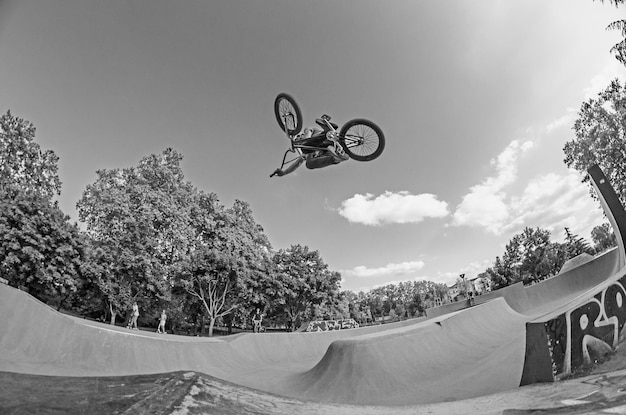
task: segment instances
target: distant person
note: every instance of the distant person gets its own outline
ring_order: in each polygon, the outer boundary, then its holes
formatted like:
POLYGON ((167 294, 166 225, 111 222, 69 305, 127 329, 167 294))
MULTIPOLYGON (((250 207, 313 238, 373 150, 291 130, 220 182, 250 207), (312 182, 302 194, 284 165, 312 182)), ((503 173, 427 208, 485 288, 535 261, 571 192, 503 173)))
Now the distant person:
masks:
POLYGON ((257 308, 255 313, 252 319, 253 323, 253 329, 254 333, 258 333, 261 331, 262 327, 262 321, 263 317, 261 313, 259 308, 257 308))
POLYGON ((161 314, 160 319, 159 325, 157 331, 157 333, 161 333, 166 334, 165 327, 167 317, 164 309, 161 314))
POLYGON ((138 330, 137 325, 137 320, 139 315, 139 311, 138 306, 136 302, 134 302, 132 306, 132 310, 131 319, 129 323, 128 328, 131 329, 138 330))

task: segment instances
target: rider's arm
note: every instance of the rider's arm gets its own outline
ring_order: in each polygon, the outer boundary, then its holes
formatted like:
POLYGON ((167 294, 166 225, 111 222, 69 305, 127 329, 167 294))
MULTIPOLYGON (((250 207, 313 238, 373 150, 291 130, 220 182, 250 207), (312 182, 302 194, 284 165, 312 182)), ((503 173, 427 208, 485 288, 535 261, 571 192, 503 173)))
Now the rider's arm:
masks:
POLYGON ((277 169, 274 171, 270 177, 273 177, 274 175, 283 176, 288 174, 292 172, 302 165, 301 164, 305 161, 306 157, 302 154, 301 156, 288 166, 285 170, 277 169))

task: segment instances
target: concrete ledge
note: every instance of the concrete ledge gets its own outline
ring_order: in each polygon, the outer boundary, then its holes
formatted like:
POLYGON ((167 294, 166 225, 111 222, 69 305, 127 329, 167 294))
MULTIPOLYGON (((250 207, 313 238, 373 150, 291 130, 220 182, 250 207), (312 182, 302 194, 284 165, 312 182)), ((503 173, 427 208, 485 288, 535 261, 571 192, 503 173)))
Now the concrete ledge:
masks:
POLYGON ((436 317, 457 311, 470 307, 469 299, 459 301, 455 302, 446 304, 436 307, 429 308, 425 310, 426 314, 428 318, 436 317))

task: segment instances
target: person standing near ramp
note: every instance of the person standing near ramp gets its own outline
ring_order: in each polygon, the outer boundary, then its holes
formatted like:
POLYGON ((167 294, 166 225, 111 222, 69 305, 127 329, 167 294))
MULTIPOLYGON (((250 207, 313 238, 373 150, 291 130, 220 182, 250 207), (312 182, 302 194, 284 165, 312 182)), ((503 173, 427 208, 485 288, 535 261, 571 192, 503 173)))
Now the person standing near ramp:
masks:
POLYGON ((158 333, 166 334, 165 327, 167 317, 164 309, 161 314, 160 319, 159 325, 157 329, 157 333, 158 333))
POLYGON ((258 333, 262 331, 262 321, 263 317, 261 313, 259 308, 257 308, 255 313, 252 319, 253 323, 253 329, 254 333, 258 333))
POLYGON ((137 324, 137 320, 139 315, 139 311, 138 306, 136 302, 134 302, 132 306, 132 310, 131 319, 129 323, 127 328, 131 329, 138 330, 137 324))

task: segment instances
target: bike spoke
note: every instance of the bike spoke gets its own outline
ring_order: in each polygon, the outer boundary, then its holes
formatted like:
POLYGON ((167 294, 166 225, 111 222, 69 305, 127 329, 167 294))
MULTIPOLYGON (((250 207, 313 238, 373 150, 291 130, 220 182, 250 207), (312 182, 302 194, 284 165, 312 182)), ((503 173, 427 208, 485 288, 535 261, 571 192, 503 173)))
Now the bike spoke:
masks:
POLYGON ((360 124, 361 125, 356 125, 346 134, 345 139, 346 146, 351 149, 354 153, 365 155, 373 153, 378 148, 379 142, 378 134, 371 128, 369 126, 360 124))
POLYGON ((294 136, 299 133, 302 127, 301 111, 292 97, 285 93, 281 93, 276 98, 274 104, 274 112, 278 123, 283 131, 287 133, 288 136, 294 136))
POLYGON ((288 129, 290 130, 294 129, 296 124, 295 119, 294 113, 292 112, 292 108, 289 102, 283 99, 280 104, 280 110, 281 116, 288 129))

